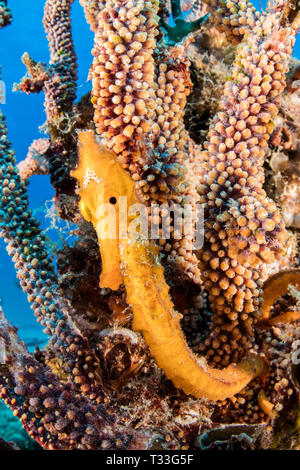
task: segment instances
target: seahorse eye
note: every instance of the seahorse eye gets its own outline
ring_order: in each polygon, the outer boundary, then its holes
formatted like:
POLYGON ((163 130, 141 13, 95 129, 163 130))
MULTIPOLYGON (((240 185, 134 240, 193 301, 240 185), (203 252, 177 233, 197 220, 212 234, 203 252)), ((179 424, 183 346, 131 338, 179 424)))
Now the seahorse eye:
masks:
POLYGON ((110 203, 114 205, 118 202, 117 201, 116 197, 111 197, 109 200, 110 203))

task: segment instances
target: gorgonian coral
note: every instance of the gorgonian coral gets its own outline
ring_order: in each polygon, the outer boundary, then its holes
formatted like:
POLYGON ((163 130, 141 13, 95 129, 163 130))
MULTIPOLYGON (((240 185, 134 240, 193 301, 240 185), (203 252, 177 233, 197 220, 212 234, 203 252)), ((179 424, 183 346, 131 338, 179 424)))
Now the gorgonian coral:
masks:
MULTIPOLYGON (((50 338, 49 345, 31 355, 0 311, 0 342, 5 352, 0 369, 0 396, 12 408, 31 436, 47 449, 147 449, 161 447, 171 449, 268 447, 282 442, 281 428, 290 436, 293 419, 297 423, 299 387, 295 356, 299 339, 299 278, 296 237, 285 228, 277 205, 270 197, 273 191, 265 181, 264 167, 271 172, 277 153, 293 161, 298 137, 291 123, 297 115, 297 104, 288 96, 297 76, 297 63, 290 60, 299 18, 297 6, 280 0, 269 3, 265 12, 259 13, 248 1, 192 2, 141 0, 80 1, 95 38, 91 71, 92 91, 75 104, 77 63, 71 33, 71 0, 46 0, 43 20, 50 48, 50 65, 35 62, 27 53, 22 57, 29 73, 16 88, 27 93, 44 91, 49 137, 33 141, 26 159, 16 166, 2 113, 0 123, 0 228, 21 285, 36 316, 50 338), (38 173, 49 173, 56 192, 54 209, 58 216, 76 223, 77 241, 56 251, 56 270, 46 237, 29 208, 26 187, 28 178, 38 173), (144 240, 140 232, 107 238, 100 209, 104 203, 119 217, 122 197, 127 197, 128 206, 141 203, 146 215, 146 224, 158 228, 159 240, 144 240), (195 222, 179 237, 174 208, 197 213, 199 205, 204 209, 204 242, 201 250, 193 245, 195 222), (203 89, 191 92, 200 75, 210 70, 209 78, 201 81, 203 89), (292 135, 284 146, 281 128, 292 135), (165 235, 162 224, 167 220, 171 231, 165 235), (166 24, 169 12, 173 14, 174 26, 166 24), (213 105, 208 104, 207 96, 215 96, 213 105), (199 142, 210 128, 202 147, 199 142), (271 158, 269 168, 264 160, 266 155, 271 158), (213 93, 215 75, 218 93, 213 93), (263 283, 271 272, 276 276, 263 283), (198 131, 197 144, 191 139, 198 131), (182 12, 191 9, 185 20, 182 12), (196 95, 202 103, 192 103, 196 95), (188 47, 194 38, 196 47, 188 47), (285 272, 285 262, 292 266, 285 272), (186 108, 194 110, 192 118, 186 108)), ((135 219, 127 207, 127 223, 135 219)))

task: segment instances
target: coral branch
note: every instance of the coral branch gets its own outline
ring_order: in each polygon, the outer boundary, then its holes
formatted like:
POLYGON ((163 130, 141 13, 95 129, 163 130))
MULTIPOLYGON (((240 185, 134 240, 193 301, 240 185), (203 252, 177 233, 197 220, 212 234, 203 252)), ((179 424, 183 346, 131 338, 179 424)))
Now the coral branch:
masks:
POLYGON ((94 407, 84 396, 80 396, 73 393, 71 384, 62 384, 57 377, 48 367, 44 367, 29 354, 24 344, 18 337, 15 329, 8 323, 0 308, 0 339, 4 344, 5 356, 4 361, 0 366, 0 396, 19 418, 29 435, 45 448, 49 450, 67 450, 76 449, 80 450, 97 449, 112 445, 125 448, 130 441, 130 434, 126 432, 121 433, 123 428, 119 428, 118 444, 116 444, 116 430, 114 424, 100 406, 94 407))
POLYGON ((234 43, 239 43, 243 38, 246 32, 253 30, 254 27, 259 19, 260 13, 256 11, 254 7, 249 0, 204 0, 211 14, 211 22, 215 24, 220 31, 225 33, 227 38, 234 43))
POLYGON ((21 179, 26 180, 35 175, 45 175, 49 174, 49 165, 45 155, 49 148, 50 142, 48 139, 38 139, 32 143, 29 149, 27 157, 17 165, 21 179))
MULTIPOLYGON (((22 57, 28 73, 16 88, 27 93, 44 93, 49 138, 34 140, 25 159, 17 165, 8 139, 5 119, 0 112, 0 233, 14 262, 17 276, 37 319, 50 337, 49 343, 31 356, 0 308, 0 395, 23 424, 28 433, 46 449, 154 449, 239 448, 281 446, 284 438, 277 439, 277 427, 286 431, 284 446, 293 448, 297 439, 284 422, 298 419, 300 313, 298 224, 300 159, 298 61, 290 57, 300 20, 297 0, 270 0, 264 12, 257 12, 248 0, 128 0, 80 0, 88 23, 95 34, 91 72, 92 90, 75 103, 77 67, 71 28, 71 0, 45 0, 44 23, 50 50, 50 64, 36 62, 26 52, 22 57), (62 240, 61 248, 46 237, 29 208, 26 185, 33 174, 48 174, 56 192, 50 214, 62 240), (285 228, 273 197, 279 203, 291 230, 285 228), (209 10, 211 19, 198 34, 191 34, 201 28, 209 10), (168 23, 172 12, 174 28, 168 23)), ((12 20, 5 0, 0 1, 0 28, 12 20)))
POLYGON ((54 84, 46 83, 46 93, 53 94, 52 100, 48 102, 48 106, 51 111, 52 106, 58 110, 54 112, 63 111, 72 104, 76 96, 77 64, 77 60, 74 48, 72 36, 70 13, 73 0, 47 0, 45 5, 43 22, 49 43, 50 55, 50 67, 54 74, 59 77, 58 86, 52 89, 54 84))
POLYGON ((45 127, 50 134, 51 144, 45 155, 47 160, 51 177, 51 182, 56 190, 58 209, 59 214, 65 219, 72 220, 76 217, 77 212, 75 191, 75 182, 70 178, 69 173, 76 160, 76 138, 74 130, 76 119, 76 112, 73 108, 74 100, 76 96, 77 62, 72 39, 71 22, 70 16, 73 0, 48 0, 45 5, 43 21, 49 44, 50 54, 50 66, 34 61, 27 52, 21 57, 27 69, 27 74, 18 85, 14 85, 14 90, 19 90, 27 93, 44 91, 45 97, 45 105, 47 120, 45 127), (64 198, 60 196, 64 193, 64 198), (68 209, 66 206, 68 200, 68 209))
POLYGON ((33 218, 32 214, 28 207, 28 202, 25 184, 21 181, 15 165, 15 157, 7 138, 6 124, 2 113, 0 113, 0 230, 0 236, 4 238, 7 245, 7 251, 14 261, 21 287, 28 295, 28 300, 39 322, 46 328, 46 332, 52 336, 52 342, 59 354, 68 359, 64 366, 67 373, 73 376, 75 388, 79 388, 84 393, 91 394, 97 391, 96 397, 101 398, 99 372, 99 364, 79 330, 71 321, 71 309, 67 302, 60 298, 56 277, 51 258, 47 253, 47 245, 45 237, 39 227, 39 222, 33 218), (85 376, 86 370, 90 370, 90 376, 85 376))
POLYGON ((286 235, 276 204, 267 198, 262 186, 264 182, 263 159, 273 127, 272 119, 277 115, 280 97, 285 85, 285 74, 287 70, 287 59, 292 50, 295 31, 289 27, 284 28, 279 25, 279 17, 277 12, 263 16, 256 26, 253 34, 248 34, 246 41, 239 49, 232 71, 232 80, 226 83, 220 111, 214 119, 202 156, 206 174, 199 190, 202 195, 201 199, 205 206, 205 244, 202 252, 203 272, 205 279, 205 286, 209 291, 209 298, 214 312, 212 334, 201 348, 207 351, 215 364, 225 365, 240 358, 251 346, 254 338, 253 325, 257 318, 261 285, 266 276, 265 264, 274 262, 280 255, 286 235))
POLYGON ((150 348, 151 352, 156 359, 159 365, 176 386, 182 388, 186 394, 190 394, 198 398, 203 397, 213 400, 222 400, 232 396, 239 392, 256 377, 262 374, 265 368, 264 361, 257 356, 251 356, 237 365, 232 365, 220 371, 209 367, 204 358, 195 356, 188 347, 183 336, 179 321, 181 317, 175 310, 168 297, 168 287, 164 280, 162 267, 157 263, 157 250, 146 246, 142 243, 134 244, 130 242, 121 241, 121 257, 123 269, 124 282, 127 290, 127 300, 133 309, 134 315, 133 327, 137 330, 142 332, 150 348), (148 278, 148 283, 145 289, 144 278, 148 278))
POLYGON ((48 67, 44 64, 34 61, 26 52, 22 58, 23 62, 27 69, 28 76, 25 76, 20 83, 14 86, 14 91, 19 90, 28 93, 44 91, 45 95, 45 106, 47 117, 47 123, 50 134, 53 138, 57 138, 57 134, 61 133, 60 126, 65 114, 69 113, 72 109, 73 102, 76 96, 77 62, 73 44, 70 18, 71 6, 74 0, 47 0, 45 5, 43 22, 49 43, 50 55, 50 64, 48 67))

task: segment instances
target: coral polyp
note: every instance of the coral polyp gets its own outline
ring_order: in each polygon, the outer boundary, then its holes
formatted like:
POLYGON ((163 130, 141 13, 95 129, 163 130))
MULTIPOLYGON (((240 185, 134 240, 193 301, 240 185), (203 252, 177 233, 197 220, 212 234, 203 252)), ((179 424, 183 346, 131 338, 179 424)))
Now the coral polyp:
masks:
MULTIPOLYGON (((27 94, 44 92, 46 119, 43 129, 47 135, 32 142, 27 155, 17 164, 2 110, 0 116, 0 234, 12 259, 19 283, 49 342, 31 354, 0 306, 0 396, 36 443, 49 450, 169 450, 299 448, 299 399, 300 287, 298 215, 299 145, 299 62, 291 56, 300 24, 298 3, 287 0, 270 0, 265 11, 259 11, 247 0, 218 1, 140 0, 79 0, 94 39, 90 72, 91 90, 78 100, 78 65, 72 33, 71 11, 73 0, 45 0, 43 23, 50 50, 49 64, 36 61, 25 51, 22 60, 28 72, 13 89, 27 94), (33 175, 48 175, 55 191, 54 206, 55 216, 72 225, 72 238, 63 238, 63 246, 51 251, 49 239, 30 207, 27 186, 33 175)), ((0 29, 13 21, 7 1, 0 1, 0 29)), ((4 441, 0 436, 0 449, 15 449, 15 445, 4 441)))

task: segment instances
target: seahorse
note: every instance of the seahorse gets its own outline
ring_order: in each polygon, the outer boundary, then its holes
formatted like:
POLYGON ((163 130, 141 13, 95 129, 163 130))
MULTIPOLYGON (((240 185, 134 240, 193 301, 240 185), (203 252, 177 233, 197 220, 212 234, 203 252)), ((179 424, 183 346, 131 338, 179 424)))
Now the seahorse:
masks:
MULTIPOLYGON (((211 400, 222 400, 232 396, 239 392, 252 380, 263 373, 265 369, 265 361, 259 355, 251 354, 238 364, 232 364, 220 370, 208 366, 204 357, 197 357, 189 347, 180 326, 181 315, 175 309, 169 294, 169 287, 165 280, 163 268, 160 262, 158 248, 153 241, 130 235, 124 238, 119 236, 120 197, 127 197, 127 207, 140 202, 136 194, 134 184, 129 174, 117 160, 116 155, 102 148, 92 131, 85 131, 78 134, 79 148, 79 162, 77 168, 70 173, 79 182, 80 210, 83 217, 93 224, 97 234, 102 262, 102 270, 100 278, 100 286, 116 290, 123 283, 126 289, 128 303, 133 309, 133 329, 142 333, 158 365, 175 386, 181 388, 186 394, 190 394, 197 398, 204 397, 211 400), (101 208, 105 207, 108 214, 110 205, 115 209, 111 213, 116 215, 116 220, 111 233, 107 233, 109 217, 101 208)), ((128 215, 128 223, 134 219, 128 215)))

